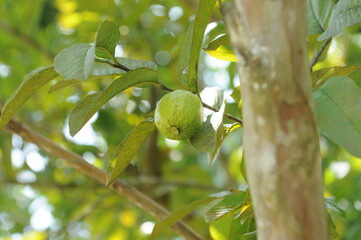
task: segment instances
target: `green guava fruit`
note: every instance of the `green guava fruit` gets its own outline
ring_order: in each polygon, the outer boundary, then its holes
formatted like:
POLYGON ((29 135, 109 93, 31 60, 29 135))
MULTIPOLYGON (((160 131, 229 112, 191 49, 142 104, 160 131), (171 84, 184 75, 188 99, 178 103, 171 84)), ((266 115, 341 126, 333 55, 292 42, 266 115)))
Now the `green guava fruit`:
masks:
POLYGON ((157 105, 155 112, 154 119, 155 124, 157 128, 166 138, 174 140, 184 140, 189 138, 196 134, 201 127, 203 122, 203 108, 202 103, 199 97, 195 95, 188 91, 182 90, 176 90, 163 96, 157 105))

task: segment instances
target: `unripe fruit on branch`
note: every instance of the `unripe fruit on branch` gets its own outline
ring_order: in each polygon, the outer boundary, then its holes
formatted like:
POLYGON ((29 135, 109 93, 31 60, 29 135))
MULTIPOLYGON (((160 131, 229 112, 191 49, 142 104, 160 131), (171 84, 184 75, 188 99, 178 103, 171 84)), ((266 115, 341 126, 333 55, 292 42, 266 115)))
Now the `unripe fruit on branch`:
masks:
POLYGON ((184 140, 189 138, 196 134, 202 125, 203 121, 203 108, 202 103, 199 97, 195 95, 188 91, 182 90, 176 90, 169 93, 162 97, 162 98, 157 105, 155 112, 154 118, 155 124, 157 128, 166 138, 174 140, 184 140))

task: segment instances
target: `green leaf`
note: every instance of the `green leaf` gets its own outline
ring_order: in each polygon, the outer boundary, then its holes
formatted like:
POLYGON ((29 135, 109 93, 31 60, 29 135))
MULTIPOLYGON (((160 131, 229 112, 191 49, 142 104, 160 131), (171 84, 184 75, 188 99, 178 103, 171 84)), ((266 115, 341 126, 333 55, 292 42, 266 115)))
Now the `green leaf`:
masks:
POLYGON ((107 168, 107 180, 106 185, 108 186, 115 181, 118 176, 124 171, 139 150, 144 144, 149 137, 156 129, 155 125, 153 121, 153 116, 154 112, 150 114, 128 134, 128 135, 116 148, 115 152, 115 156, 112 161, 111 165, 107 168))
POLYGON ((85 98, 82 103, 77 106, 71 113, 69 119, 69 127, 70 135, 73 136, 84 126, 95 113, 101 109, 104 104, 105 104, 112 98, 122 91, 128 88, 145 84, 151 84, 158 85, 158 76, 156 71, 150 69, 144 68, 138 68, 140 69, 133 70, 126 73, 122 76, 118 78, 108 87, 102 91, 98 93, 90 95, 85 98))
POLYGON ((194 22, 195 23, 188 28, 185 44, 178 65, 178 73, 180 80, 186 83, 192 92, 198 92, 197 79, 198 63, 204 35, 205 30, 212 13, 216 0, 199 0, 198 6, 194 22))
POLYGON ((223 117, 225 109, 226 103, 225 101, 224 101, 220 110, 212 115, 211 120, 212 125, 214 130, 216 133, 215 149, 207 154, 208 158, 208 162, 211 167, 217 158, 221 148, 223 142, 225 138, 223 126, 222 121, 223 123, 223 117))
POLYGON ((237 60, 233 50, 231 46, 230 41, 229 35, 224 35, 220 37, 219 37, 211 42, 204 50, 211 56, 218 59, 228 61, 237 62, 237 60))
POLYGON ((97 35, 95 43, 96 47, 96 51, 95 52, 97 57, 113 59, 114 58, 115 50, 117 44, 120 39, 120 33, 117 26, 114 22, 110 21, 105 21, 100 24, 100 25, 97 32, 97 35))
POLYGON ((339 77, 334 77, 328 80, 326 84, 313 93, 313 99, 316 106, 316 112, 318 124, 321 133, 337 144, 343 147, 352 154, 358 157, 361 157, 361 108, 361 88, 349 78, 344 76, 339 77))
POLYGON ((354 71, 352 74, 351 73, 349 77, 354 80, 355 83, 360 87, 361 87, 361 69, 359 70, 354 71))
POLYGON ((318 34, 323 33, 328 19, 331 13, 331 11, 334 5, 334 1, 330 0, 308 0, 307 2, 308 24, 308 34, 318 34))
POLYGON ((242 234, 241 240, 257 240, 257 231, 253 231, 254 232, 245 233, 243 236, 242 234))
POLYGON ((38 90, 47 83, 59 75, 57 73, 52 65, 48 67, 45 67, 38 69, 26 76, 20 85, 12 95, 8 98, 3 107, 0 120, 0 130, 2 130, 8 122, 20 107, 38 90))
POLYGON ((323 32, 324 31, 321 25, 317 19, 316 14, 313 8, 312 4, 312 0, 308 0, 307 3, 307 31, 308 35, 313 34, 318 34, 323 32))
POLYGON ((241 209, 243 204, 243 201, 245 197, 245 193, 233 193, 235 194, 230 194, 227 196, 221 201, 209 210, 206 214, 205 219, 206 217, 206 222, 209 223, 229 215, 232 214, 233 216, 233 214, 241 209))
POLYGON ((245 157, 244 148, 243 151, 242 155, 241 164, 240 169, 241 167, 241 172, 242 176, 246 183, 248 183, 248 179, 246 171, 245 161, 245 157))
POLYGON ((339 239, 339 235, 337 231, 336 226, 330 214, 328 213, 327 212, 328 217, 328 221, 329 233, 329 239, 331 240, 335 240, 339 239))
POLYGON ((344 210, 338 206, 334 197, 328 197, 324 199, 326 200, 325 201, 327 209, 328 209, 338 214, 343 217, 347 216, 346 215, 346 214, 345 210, 344 210))
POLYGON ((313 83, 313 86, 317 88, 321 87, 329 78, 337 76, 347 76, 360 69, 361 69, 361 66, 335 66, 337 67, 332 67, 320 69, 313 72, 312 73, 311 75, 313 83))
POLYGON ((211 196, 206 198, 194 201, 186 206, 181 208, 174 211, 169 215, 165 218, 158 222, 155 226, 153 230, 151 238, 153 239, 173 225, 187 215, 196 209, 212 202, 221 198, 223 197, 213 196, 211 196))
POLYGON ((63 50, 58 54, 56 56, 54 60, 54 66, 56 71, 65 78, 72 79, 84 80, 88 78, 92 71, 94 65, 94 61, 95 57, 94 54, 95 50, 95 46, 87 44, 79 43, 81 44, 76 44, 69 47, 63 50))
POLYGON ((234 220, 232 215, 229 215, 216 221, 211 222, 209 225, 209 231, 212 238, 212 239, 219 240, 229 240, 229 237, 232 223, 234 220))
MULTIPOLYGON (((216 130, 217 126, 213 126, 211 121, 214 111, 204 108, 205 120, 200 130, 189 140, 194 148, 200 151, 207 152, 212 151, 216 148, 217 132, 216 130)), ((223 100, 224 99, 223 95, 223 91, 218 87, 207 87, 203 89, 200 95, 202 102, 214 108, 218 108, 222 106, 223 100)))
POLYGON ((93 76, 105 76, 120 75, 126 71, 124 71, 118 68, 116 68, 106 63, 96 61, 93 66, 92 71, 90 75, 93 76))
POLYGON ((151 61, 139 59, 127 58, 121 57, 117 57, 116 59, 118 63, 119 63, 128 68, 132 70, 140 68, 148 68, 153 70, 157 70, 157 64, 151 61))
POLYGON ((325 32, 324 32, 319 36, 318 40, 321 41, 325 40, 331 37, 337 36, 339 34, 347 27, 361 22, 361 0, 339 0, 336 5, 332 12, 328 26, 325 32))
POLYGON ((251 218, 246 221, 247 222, 241 223, 242 222, 238 219, 233 219, 232 223, 230 227, 229 236, 229 240, 256 240, 257 238, 256 239, 255 223, 253 218, 251 218))
POLYGON ((221 108, 218 112, 214 112, 205 108, 205 115, 206 119, 198 133, 193 136, 190 140, 190 142, 194 148, 200 151, 208 152, 212 152, 212 155, 209 156, 209 164, 212 165, 218 154, 220 149, 223 135, 223 131, 222 127, 223 116, 225 108, 225 101, 223 101, 223 92, 218 88, 207 88, 202 91, 201 96, 202 102, 204 102, 212 107, 217 106, 223 102, 221 108))
POLYGON ((63 89, 67 87, 72 86, 81 82, 78 80, 60 80, 55 83, 57 84, 52 85, 49 89, 48 93, 52 93, 59 90, 63 89))

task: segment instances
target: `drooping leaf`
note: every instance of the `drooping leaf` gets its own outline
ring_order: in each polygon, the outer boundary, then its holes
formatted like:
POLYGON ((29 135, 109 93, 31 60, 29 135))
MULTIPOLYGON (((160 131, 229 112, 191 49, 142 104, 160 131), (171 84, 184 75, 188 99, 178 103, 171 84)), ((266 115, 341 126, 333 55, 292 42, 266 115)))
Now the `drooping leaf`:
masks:
POLYGON ((95 113, 101 109, 104 104, 105 104, 112 98, 122 91, 128 88, 145 84, 152 84, 157 85, 158 83, 157 72, 153 70, 146 68, 140 68, 128 72, 114 81, 111 85, 99 93, 90 95, 84 99, 82 103, 77 106, 71 113, 69 119, 69 127, 70 135, 73 136, 84 126, 95 113))
POLYGON ((233 50, 231 46, 230 41, 229 35, 224 35, 220 37, 219 37, 211 42, 205 49, 206 52, 211 56, 218 59, 228 61, 236 62, 237 60, 233 50))
POLYGON ((243 201, 245 197, 245 193, 236 193, 234 194, 230 194, 224 198, 224 199, 214 206, 207 212, 205 217, 207 223, 217 220, 228 215, 233 214, 237 211, 240 210, 243 204, 243 201))
POLYGON ((178 65, 178 73, 180 80, 186 83, 192 92, 198 92, 197 79, 198 62, 202 45, 205 30, 212 13, 216 0, 199 0, 198 6, 195 18, 194 23, 187 32, 187 35, 184 47, 178 65))
POLYGON ((361 0, 339 0, 333 9, 327 29, 319 36, 318 40, 321 41, 328 39, 328 38, 336 36, 342 32, 346 27, 351 26, 360 22, 361 22, 361 0))
POLYGON ((47 83, 59 75, 55 70, 53 66, 48 66, 50 67, 45 67, 38 69, 26 76, 20 85, 12 95, 8 98, 3 107, 0 120, 0 129, 1 131, 4 127, 20 107, 38 90, 47 83))
POLYGON ((224 101, 219 111, 213 114, 212 113, 211 122, 213 127, 216 133, 216 136, 215 149, 207 154, 208 158, 208 162, 211 167, 217 158, 221 148, 224 138, 225 138, 223 126, 223 117, 225 109, 226 102, 224 101))
POLYGON ((328 221, 329 235, 329 239, 331 240, 335 240, 339 239, 339 235, 337 231, 336 226, 330 214, 328 213, 327 212, 328 221))
POLYGON ((194 148, 200 151, 208 152, 212 152, 216 151, 217 145, 217 141, 219 137, 219 134, 222 134, 221 130, 224 130, 220 127, 223 119, 224 108, 225 110, 225 104, 222 105, 223 101, 223 91, 219 88, 214 87, 210 88, 205 88, 201 93, 201 98, 203 102, 212 107, 217 107, 222 106, 218 113, 211 110, 204 108, 205 117, 206 119, 198 133, 193 136, 190 140, 190 142, 194 148))
POLYGON ((117 147, 115 151, 114 157, 111 164, 108 168, 107 173, 107 181, 106 185, 108 186, 115 181, 118 176, 124 171, 139 150, 144 144, 149 137, 156 129, 155 125, 153 121, 153 112, 149 115, 129 133, 117 147))
POLYGON ((221 198, 222 197, 215 196, 211 196, 203 199, 197 200, 191 203, 186 206, 181 208, 174 211, 168 216, 162 220, 157 223, 154 228, 152 234, 152 239, 153 239, 173 225, 187 215, 196 209, 212 202, 221 198))
POLYGON ((326 26, 327 20, 328 20, 335 2, 331 0, 309 0, 307 1, 308 25, 308 34, 319 34, 323 32, 326 26))
POLYGON ((55 84, 50 87, 48 93, 52 93, 59 90, 63 89, 67 87, 72 86, 81 82, 78 80, 74 80, 74 79, 72 80, 60 80, 55 83, 55 84))
POLYGON ((199 151, 205 152, 209 152, 214 150, 216 146, 216 137, 217 133, 216 131, 212 125, 211 120, 212 115, 209 115, 198 132, 193 136, 190 138, 190 142, 193 147, 199 151))
POLYGON ((361 66, 335 66, 337 67, 332 67, 320 69, 313 72, 312 71, 311 77, 312 75, 313 86, 317 88, 321 87, 329 78, 337 76, 347 76, 360 69, 361 69, 361 66))
POLYGON ((245 160, 245 156, 244 149, 243 150, 242 156, 241 163, 240 169, 241 167, 241 172, 242 176, 246 183, 248 183, 248 180, 246 172, 245 160))
POLYGON ((316 112, 318 125, 321 133, 337 144, 343 147, 352 154, 361 158, 361 115, 359 114, 361 110, 361 89, 357 84, 347 77, 342 76, 340 77, 334 77, 330 79, 319 89, 313 93, 313 99, 316 106, 316 112))
POLYGON ((63 50, 58 54, 56 56, 54 60, 54 67, 57 72, 62 76, 68 79, 73 79, 84 80, 88 78, 92 71, 94 64, 95 55, 94 57, 95 50, 95 46, 87 44, 81 43, 80 44, 76 44, 69 47, 63 50))
POLYGON ((95 43, 96 47, 96 51, 95 52, 97 57, 113 59, 114 58, 115 50, 117 44, 120 38, 120 33, 117 26, 114 22, 110 21, 105 21, 100 24, 100 25, 97 32, 97 35, 95 43))

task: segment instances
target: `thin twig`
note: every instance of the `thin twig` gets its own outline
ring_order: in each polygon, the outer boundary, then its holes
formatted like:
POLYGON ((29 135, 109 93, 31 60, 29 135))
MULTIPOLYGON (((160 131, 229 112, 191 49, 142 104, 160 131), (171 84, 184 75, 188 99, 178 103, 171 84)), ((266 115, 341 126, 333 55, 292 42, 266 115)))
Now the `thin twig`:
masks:
MULTIPOLYGON (((25 141, 33 143, 49 154, 62 159, 68 163, 68 164, 77 169, 85 175, 91 178, 101 184, 105 185, 106 181, 106 175, 104 171, 90 164, 77 154, 63 148, 51 140, 40 134, 34 131, 30 128, 21 123, 11 119, 6 128, 10 131, 19 135, 25 141)), ((122 181, 116 180, 109 187, 129 201, 140 207, 159 220, 164 218, 171 213, 163 207, 143 193, 122 181)), ((170 227, 174 232, 187 239, 192 239, 199 240, 203 239, 201 236, 183 222, 181 221, 170 227)))
MULTIPOLYGON (((241 124, 241 126, 243 126, 243 122, 242 120, 227 113, 224 113, 224 116, 233 121, 237 122, 241 124)), ((218 112, 219 110, 219 109, 212 107, 202 102, 203 106, 204 107, 215 112, 218 112)))
POLYGON ((323 52, 331 41, 332 39, 333 38, 328 38, 323 44, 319 50, 318 51, 316 50, 309 64, 309 67, 312 72, 312 70, 313 66, 315 65, 322 54, 323 52))

